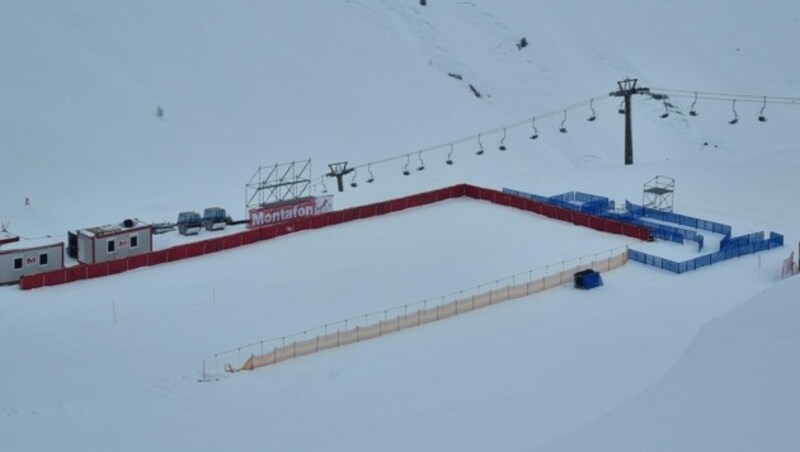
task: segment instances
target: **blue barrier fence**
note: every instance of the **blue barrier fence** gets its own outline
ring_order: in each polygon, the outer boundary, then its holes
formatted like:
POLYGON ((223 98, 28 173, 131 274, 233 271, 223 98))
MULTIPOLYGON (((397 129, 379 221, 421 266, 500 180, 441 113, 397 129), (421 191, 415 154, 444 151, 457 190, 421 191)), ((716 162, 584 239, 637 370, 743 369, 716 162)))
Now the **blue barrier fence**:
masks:
POLYGON ((625 206, 627 211, 632 213, 637 216, 652 218, 661 221, 680 225, 725 235, 728 239, 731 235, 732 230, 731 226, 711 221, 674 213, 670 212, 666 212, 634 204, 627 200, 625 206))
POLYGON ((615 203, 607 198, 582 192, 570 192, 550 197, 546 197, 507 188, 503 188, 503 192, 506 193, 540 202, 549 205, 565 208, 570 210, 588 214, 602 216, 606 211, 615 209, 615 203))
POLYGON ((616 211, 614 202, 605 197, 574 191, 550 197, 545 197, 511 189, 504 188, 502 192, 544 203, 625 223, 648 228, 654 238, 683 244, 686 239, 698 243, 698 252, 704 249, 704 237, 697 229, 723 235, 719 251, 682 262, 678 262, 634 250, 629 249, 629 259, 679 274, 737 257, 756 253, 783 246, 785 240, 781 234, 770 232, 769 238, 765 238, 764 231, 737 237, 731 237, 732 230, 731 226, 711 221, 637 205, 626 200, 624 211, 616 211))
MULTIPOLYGON (((544 197, 511 189, 503 188, 503 192, 545 203, 625 223, 645 227, 650 229, 654 238, 683 244, 685 240, 696 242, 698 246, 698 252, 704 249, 704 237, 696 231, 677 226, 672 226, 650 221, 645 218, 649 212, 645 208, 626 202, 626 211, 620 212, 615 211, 615 203, 607 198, 582 192, 570 192, 550 197, 544 197)), ((694 219, 693 225, 706 220, 694 219)), ((688 219, 676 224, 689 224, 688 219)), ((652 217, 661 221, 668 222, 668 220, 652 217)), ((687 219, 692 217, 679 216, 687 219)))
POLYGON ((764 232, 732 238, 720 251, 702 256, 683 262, 677 262, 639 251, 629 249, 628 254, 629 259, 644 264, 679 274, 694 270, 730 259, 776 248, 784 245, 784 236, 774 232, 770 232, 769 238, 764 239, 764 232))

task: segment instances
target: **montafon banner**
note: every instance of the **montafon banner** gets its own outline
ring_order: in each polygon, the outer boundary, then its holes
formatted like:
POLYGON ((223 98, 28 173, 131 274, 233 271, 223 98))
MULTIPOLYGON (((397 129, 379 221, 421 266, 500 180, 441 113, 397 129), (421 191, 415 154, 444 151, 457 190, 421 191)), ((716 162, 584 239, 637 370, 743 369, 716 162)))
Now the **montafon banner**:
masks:
POLYGON ((249 210, 249 227, 254 228, 289 220, 316 215, 332 211, 332 205, 333 195, 308 198, 292 203, 257 208, 249 210))

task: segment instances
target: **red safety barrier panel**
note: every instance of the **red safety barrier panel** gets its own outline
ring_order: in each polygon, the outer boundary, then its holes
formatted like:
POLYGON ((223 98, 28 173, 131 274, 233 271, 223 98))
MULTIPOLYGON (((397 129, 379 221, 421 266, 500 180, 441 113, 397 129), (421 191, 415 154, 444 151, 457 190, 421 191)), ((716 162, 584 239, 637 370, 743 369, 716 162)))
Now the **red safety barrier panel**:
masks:
POLYGON ((377 205, 373 204, 370 205, 359 207, 359 216, 362 220, 363 219, 369 218, 375 216, 377 213, 377 205))
POLYGON ((425 205, 435 203, 437 200, 437 196, 438 190, 436 191, 426 192, 421 194, 420 196, 421 200, 420 201, 422 205, 425 205))
POLYGON ((343 219, 342 211, 336 211, 329 214, 330 216, 328 221, 328 225, 334 225, 342 223, 343 219))
POLYGON ((43 285, 48 286, 64 284, 66 281, 66 272, 63 270, 57 270, 43 273, 43 285))
POLYGON ((624 224, 623 222, 622 226, 623 234, 629 237, 636 238, 644 241, 648 241, 651 239, 650 230, 645 227, 634 225, 624 224))
POLYGON ((509 206, 510 206, 517 209, 525 210, 525 201, 527 201, 523 198, 518 197, 514 196, 511 196, 509 206))
POLYGON ((546 205, 543 204, 541 207, 541 215, 551 218, 556 218, 557 212, 556 214, 556 209, 554 206, 546 205))
POLYGON ((606 232, 607 232, 620 235, 622 234, 622 224, 616 221, 611 220, 607 220, 606 223, 606 232))
POLYGON ((190 243, 185 245, 186 251, 185 258, 197 257, 205 254, 205 241, 200 241, 202 242, 198 242, 190 243))
POLYGON ((395 212, 403 210, 408 207, 407 200, 406 198, 402 198, 400 199, 392 200, 389 209, 390 207, 390 212, 395 212))
POLYGON ((171 262, 179 260, 186 258, 187 250, 186 245, 178 245, 180 246, 175 246, 167 249, 167 262, 171 262))
POLYGON ((573 212, 567 209, 557 208, 556 209, 556 218, 559 220, 572 223, 572 214, 573 212))
POLYGON ((98 263, 92 264, 87 265, 87 276, 89 279, 99 277, 106 276, 108 275, 108 271, 106 263, 98 263))
MULTIPOLYGON (((275 237, 278 237, 290 234, 294 232, 293 225, 292 223, 282 223, 275 226, 275 237)), ((261 240, 266 240, 265 238, 261 240)))
POLYGON ((243 237, 241 241, 242 245, 251 244, 256 242, 260 240, 260 236, 262 228, 258 228, 260 229, 255 229, 243 232, 241 236, 243 237))
POLYGON ((542 214, 542 204, 538 202, 531 200, 527 200, 526 198, 525 203, 525 210, 538 214, 542 214))
POLYGON ((128 270, 128 263, 127 259, 122 259, 118 260, 112 261, 107 262, 107 271, 109 275, 114 274, 125 272, 128 270))
POLYGON ((222 237, 222 250, 226 250, 238 247, 242 245, 241 240, 242 242, 242 233, 238 233, 228 236, 222 237))
POLYGON ((479 197, 478 199, 487 201, 494 202, 496 192, 493 190, 484 188, 480 188, 479 191, 479 197))
POLYGON ((128 269, 131 270, 138 268, 145 267, 148 265, 148 254, 142 254, 140 255, 132 256, 128 258, 128 269))
POLYGON ((419 195, 413 195, 406 198, 408 208, 418 207, 422 205, 421 198, 419 195))
POLYGON ((205 254, 208 254, 218 252, 224 249, 223 244, 224 237, 220 237, 218 238, 212 239, 205 241, 206 245, 205 254))
POLYGON ((505 193, 500 192, 496 192, 495 195, 494 203, 497 204, 504 206, 510 206, 511 204, 511 196, 505 193))
POLYGON ((269 240, 274 238, 278 236, 279 225, 271 225, 269 226, 264 226, 254 231, 259 232, 257 241, 269 240))
POLYGON ((590 216, 588 226, 593 229, 603 232, 607 231, 606 230, 605 222, 606 220, 602 218, 593 216, 590 216))
POLYGON ((465 184, 464 187, 464 196, 475 199, 480 199, 481 189, 478 187, 467 184, 465 184))
POLYGON ((23 276, 20 281, 20 288, 23 290, 28 290, 43 287, 44 285, 44 274, 35 274, 31 275, 23 276))
POLYGON ((151 266, 162 264, 168 261, 167 256, 168 258, 168 250, 162 250, 158 251, 152 252, 148 255, 148 265, 151 266))
POLYGON ((572 220, 573 224, 581 226, 588 227, 589 225, 589 220, 590 216, 589 215, 577 212, 573 212, 572 216, 572 220))
POLYGON ((356 208, 352 208, 346 209, 342 212, 343 218, 343 222, 348 222, 359 219, 359 207, 354 207, 356 208))
POLYGON ((389 203, 381 202, 375 204, 376 215, 382 215, 386 214, 390 212, 389 207, 389 203))
POLYGON ((72 281, 84 280, 88 278, 88 270, 86 265, 80 265, 72 267, 67 269, 71 276, 70 277, 72 281))
POLYGON ((297 232, 305 230, 310 229, 310 218, 300 218, 302 219, 295 220, 293 227, 295 233, 296 232, 297 232))
POLYGON ((310 218, 310 228, 315 229, 322 228, 327 226, 330 215, 329 213, 324 213, 326 214, 317 215, 310 218))

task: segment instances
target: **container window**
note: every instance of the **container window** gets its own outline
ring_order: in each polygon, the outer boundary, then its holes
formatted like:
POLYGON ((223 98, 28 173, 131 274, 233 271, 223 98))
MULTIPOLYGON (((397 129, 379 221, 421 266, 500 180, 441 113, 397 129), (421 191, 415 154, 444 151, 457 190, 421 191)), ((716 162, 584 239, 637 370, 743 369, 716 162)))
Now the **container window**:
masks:
POLYGON ((16 270, 21 270, 23 266, 23 260, 20 256, 20 258, 14 258, 13 263, 13 269, 16 270))
POLYGON ((39 255, 39 264, 40 266, 44 266, 48 265, 48 259, 49 257, 47 253, 43 253, 39 255))
POLYGON ((107 241, 107 252, 110 253, 114 253, 116 248, 115 241, 115 239, 112 239, 107 241))
POLYGON ((136 234, 130 236, 130 248, 134 249, 137 248, 138 248, 138 235, 134 235, 136 234))

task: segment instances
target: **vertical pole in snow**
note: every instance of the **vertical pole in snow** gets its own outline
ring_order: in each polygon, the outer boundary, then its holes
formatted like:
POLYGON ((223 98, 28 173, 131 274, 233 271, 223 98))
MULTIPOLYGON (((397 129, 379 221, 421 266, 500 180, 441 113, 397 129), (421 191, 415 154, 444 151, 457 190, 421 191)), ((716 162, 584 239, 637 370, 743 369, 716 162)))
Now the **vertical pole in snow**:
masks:
POLYGON ((114 324, 117 324, 117 318, 115 306, 115 301, 112 300, 112 311, 114 324))
POLYGON ((620 90, 610 93, 610 96, 623 97, 624 101, 624 111, 620 112, 625 114, 625 156, 624 161, 625 165, 633 165, 633 159, 632 126, 632 112, 631 97, 635 94, 649 94, 649 88, 641 87, 636 87, 637 79, 625 78, 627 79, 617 82, 620 90))
POLYGON ((207 361, 203 360, 202 373, 202 381, 205 382, 207 381, 206 374, 206 362, 207 361))
POLYGON ((215 286, 213 286, 212 289, 212 306, 215 306, 216 298, 216 293, 215 286))

